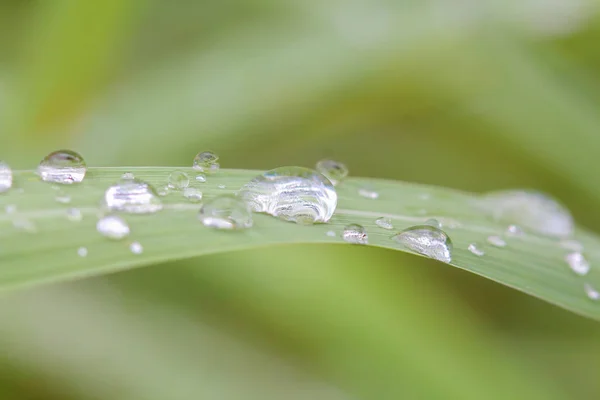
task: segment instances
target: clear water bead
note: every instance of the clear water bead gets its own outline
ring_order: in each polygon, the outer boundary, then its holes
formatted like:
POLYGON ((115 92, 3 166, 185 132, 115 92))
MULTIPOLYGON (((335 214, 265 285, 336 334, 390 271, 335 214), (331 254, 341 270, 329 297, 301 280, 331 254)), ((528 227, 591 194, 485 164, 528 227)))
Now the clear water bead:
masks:
POLYGON ((368 244, 368 234, 365 228, 358 224, 352 224, 345 226, 342 235, 343 240, 348 243, 365 245, 368 244))
POLYGON ((197 174, 195 178, 195 180, 201 183, 207 182, 206 181, 206 176, 203 174, 197 174))
POLYGON ((67 219, 74 222, 78 222, 82 220, 82 214, 79 208, 70 208, 66 210, 67 218, 67 219))
POLYGON ((77 251, 77 254, 81 257, 86 257, 88 254, 88 249, 85 247, 79 247, 77 251))
POLYGON ((584 286, 584 290, 588 298, 595 301, 600 300, 600 292, 596 289, 590 284, 585 282, 584 286))
POLYGON ((438 229, 442 229, 442 225, 440 221, 434 218, 432 218, 425 221, 424 225, 428 225, 438 229))
POLYGON ((13 176, 12 171, 8 164, 0 160, 0 193, 3 193, 9 190, 12 186, 13 180, 13 176))
POLYGON ((232 230, 243 229, 251 227, 253 223, 252 214, 247 204, 240 199, 232 195, 224 195, 215 198, 205 203, 201 208, 199 212, 199 218, 204 225, 208 227, 225 230, 232 230))
POLYGON ((98 220, 96 227, 97 231, 104 236, 111 239, 118 240, 124 238, 129 235, 130 229, 127 223, 121 218, 118 216, 110 215, 102 218, 98 220))
POLYGON ((487 238, 488 243, 489 243, 494 246, 499 247, 505 247, 506 245, 506 241, 499 236, 492 235, 487 238))
POLYGON ((586 258, 584 257, 582 253, 578 252, 573 252, 565 255, 565 260, 569 266, 572 271, 579 275, 583 276, 587 274, 590 270, 590 265, 586 258))
POLYGON ((218 171, 220 167, 219 162, 218 164, 219 156, 211 151, 201 152, 202 153, 197 154, 193 161, 193 168, 198 171, 206 173, 213 173, 218 171))
POLYGON ((511 190, 505 191, 493 192, 483 196, 480 205, 485 209, 491 213, 496 220, 501 221, 512 222, 538 233, 549 236, 562 237, 566 237, 572 235, 574 228, 574 221, 568 209, 557 201, 549 196, 539 192, 523 190, 511 190))
POLYGON ((330 237, 335 237, 336 235, 335 231, 331 230, 330 230, 326 232, 326 235, 330 237))
POLYGON ((479 245, 475 243, 472 243, 468 245, 468 250, 473 254, 477 256, 481 256, 485 255, 485 251, 482 249, 481 249, 479 245))
POLYGON ((239 195, 249 206, 252 211, 266 213, 274 216, 283 220, 304 224, 327 222, 332 216, 337 205, 337 193, 329 180, 314 170, 301 167, 280 167, 264 173, 251 180, 241 188, 239 195))
POLYGON ((171 172, 168 178, 168 184, 169 188, 176 190, 182 190, 188 187, 190 182, 189 176, 185 172, 178 170, 171 172))
POLYGON ((196 203, 201 201, 203 196, 203 193, 199 189, 191 187, 187 187, 189 188, 185 188, 183 192, 183 196, 190 201, 196 203))
POLYGON ((70 150, 60 150, 49 154, 41 161, 38 167, 38 174, 43 181, 62 184, 68 184, 79 183, 83 181, 87 170, 86 163, 80 154, 70 150))
POLYGON ((159 187, 157 191, 158 196, 163 197, 167 196, 169 194, 170 190, 169 186, 168 185, 164 185, 164 186, 159 187))
POLYGON ((226 185, 222 184, 218 184, 220 185, 216 186, 220 189, 226 189, 226 185))
POLYGON ((328 159, 318 161, 316 165, 316 170, 324 176, 329 179, 334 186, 336 186, 347 177, 349 171, 346 165, 340 162, 328 159))
POLYGON ((151 185, 138 179, 131 180, 122 180, 116 184, 111 186, 105 191, 104 200, 104 204, 108 210, 136 214, 153 213, 162 209, 162 203, 155 190, 151 185))
POLYGON ((367 187, 362 187, 364 188, 359 188, 358 193, 360 196, 369 199, 376 199, 379 197, 379 193, 374 190, 373 188, 367 187))
POLYGON ((394 229, 391 218, 387 217, 380 217, 375 221, 376 225, 384 229, 390 230, 394 229))
POLYGON ((451 262, 452 256, 452 241, 446 233, 440 229, 429 225, 418 225, 409 228, 392 237, 396 241, 400 243, 405 247, 415 252, 446 263, 451 262))
POLYGON ((143 252, 143 247, 139 242, 135 241, 130 244, 130 251, 134 254, 142 254, 143 252))
POLYGON ((136 178, 132 172, 125 172, 124 174, 123 172, 122 179, 125 180, 132 180, 136 178))

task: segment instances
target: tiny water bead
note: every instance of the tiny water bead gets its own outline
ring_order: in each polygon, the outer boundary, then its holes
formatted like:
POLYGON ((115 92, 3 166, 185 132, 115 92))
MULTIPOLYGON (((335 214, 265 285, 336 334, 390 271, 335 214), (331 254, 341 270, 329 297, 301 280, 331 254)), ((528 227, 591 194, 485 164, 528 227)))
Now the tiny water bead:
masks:
POLYGON ((477 256, 481 256, 485 255, 485 251, 476 243, 472 243, 468 245, 468 250, 473 254, 477 256))
POLYGON ((104 206, 109 210, 137 214, 154 213, 162 209, 162 203, 155 190, 151 185, 138 179, 131 180, 123 180, 111 186, 105 191, 104 198, 104 206))
POLYGON ((428 225, 418 225, 409 228, 392 237, 396 241, 405 247, 415 252, 440 261, 448 263, 451 262, 453 245, 451 240, 445 232, 435 227, 428 225))
POLYGON ((578 275, 582 276, 587 275, 590 270, 590 265, 589 263, 582 253, 578 252, 573 252, 566 255, 564 259, 567 263, 572 271, 578 275))
POLYGON ((335 237, 336 235, 335 231, 331 230, 330 230, 326 232, 326 235, 330 237, 335 237))
POLYGON ((351 224, 346 226, 345 225, 342 235, 343 240, 348 243, 365 245, 368 244, 368 234, 366 230, 362 225, 356 224, 351 224))
POLYGON ((168 178, 168 184, 169 188, 176 190, 182 190, 188 187, 190 182, 189 176, 185 172, 178 170, 171 172, 168 178))
POLYGON ((600 292, 591 285, 592 284, 586 283, 584 285, 584 290, 588 298, 594 301, 596 301, 600 300, 600 292))
POLYGON ((487 242, 494 246, 499 247, 505 247, 506 245, 506 241, 499 236, 494 235, 487 237, 487 242))
POLYGON ((193 168, 198 171, 206 173, 213 173, 218 171, 220 167, 219 162, 218 164, 219 156, 211 151, 201 152, 202 153, 197 154, 193 161, 193 168))
POLYGON ((136 178, 132 172, 125 172, 124 174, 123 172, 122 179, 125 180, 132 180, 136 178))
POLYGON ((215 198, 205 203, 201 208, 198 215, 201 222, 207 227, 225 230, 235 230, 249 228, 253 225, 252 214, 246 203, 239 198, 232 195, 224 195, 215 198))
POLYGON ((281 167, 266 172, 253 179, 242 187, 239 192, 239 196, 247 203, 252 211, 266 213, 286 221, 290 221, 302 224, 307 224, 327 222, 332 216, 337 205, 337 193, 329 180, 314 170, 301 167, 281 167))
POLYGON ((376 225, 384 229, 390 230, 394 229, 391 218, 387 217, 380 217, 375 221, 376 225))
POLYGON ((201 201, 203 196, 203 193, 199 189, 191 187, 187 187, 189 188, 185 188, 183 192, 183 196, 190 201, 196 203, 201 201))
POLYGON ((442 229, 442 225, 440 221, 434 218, 432 218, 425 221, 424 225, 428 225, 438 229, 442 229))
POLYGON ((0 193, 3 193, 9 190, 12 186, 13 180, 13 176, 12 171, 8 164, 0 160, 0 193))
POLYGON ((359 188, 358 193, 360 196, 369 199, 376 199, 379 197, 379 193, 372 188, 370 187, 361 187, 363 188, 359 188))
POLYGON ((218 184, 220 185, 216 186, 220 189, 226 189, 226 185, 222 184, 218 184))
POLYGON ((324 176, 329 179, 334 186, 336 186, 347 177, 349 171, 346 165, 340 162, 335 161, 330 159, 324 159, 317 162, 316 166, 316 170, 324 176))
POLYGON ((203 174, 198 174, 195 176, 195 180, 201 183, 207 182, 206 181, 206 176, 203 174))
POLYGON ((121 218, 118 216, 110 215, 102 218, 98 220, 96 227, 97 231, 104 236, 111 239, 117 240, 122 239, 129 235, 130 229, 127 223, 121 218))
POLYGON ((9 204, 5 206, 5 210, 6 214, 12 214, 16 212, 17 210, 17 209, 16 205, 12 204, 9 204))
POLYGON ((85 247, 79 247, 77 251, 77 254, 81 257, 86 257, 88 254, 88 249, 85 247))
POLYGON ((513 236, 520 236, 523 234, 523 230, 517 225, 512 224, 507 227, 507 234, 513 236))
POLYGON ((139 242, 135 241, 130 244, 130 251, 134 254, 142 254, 143 252, 143 247, 139 242))
POLYGON ((164 186, 159 187, 157 191, 157 195, 161 197, 164 197, 168 195, 170 191, 170 189, 168 185, 164 185, 164 186))
POLYGON ((63 184, 68 184, 79 183, 83 181, 87 170, 86 163, 80 154, 70 150, 60 150, 49 154, 41 161, 38 167, 38 174, 42 181, 63 184))
POLYGON ((70 208, 66 210, 67 219, 74 222, 78 222, 82 220, 83 217, 80 209, 76 208, 70 208))
POLYGON ((13 226, 17 229, 25 232, 32 233, 36 233, 37 231, 37 227, 34 222, 24 217, 17 217, 12 220, 12 222, 13 226))

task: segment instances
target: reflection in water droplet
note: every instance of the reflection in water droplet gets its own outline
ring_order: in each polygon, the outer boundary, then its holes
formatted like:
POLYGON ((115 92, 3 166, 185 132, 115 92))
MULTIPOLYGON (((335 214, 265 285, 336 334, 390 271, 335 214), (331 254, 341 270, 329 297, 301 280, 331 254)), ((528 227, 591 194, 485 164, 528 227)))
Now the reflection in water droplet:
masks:
POLYGON ((193 161, 193 168, 198 171, 206 173, 214 173, 218 171, 220 167, 219 162, 218 164, 219 156, 211 151, 201 152, 202 153, 197 154, 193 161))
POLYGON ((61 190, 60 190, 56 193, 55 200, 57 202, 63 204, 67 204, 71 202, 71 198, 69 194, 61 190))
POLYGON ((387 217, 380 217, 375 221, 376 225, 384 229, 390 230, 394 229, 391 218, 387 217))
POLYGON ((133 173, 131 172, 126 172, 122 175, 122 179, 125 180, 131 180, 135 179, 135 177, 133 173))
POLYGON ((104 204, 108 210, 139 214, 146 213, 153 213, 162 209, 162 203, 153 187, 149 184, 143 181, 136 179, 131 180, 123 180, 116 184, 109 187, 106 191, 104 197, 104 204))
POLYGON ((560 246, 566 250, 570 250, 575 252, 579 252, 583 251, 584 247, 582 243, 574 239, 564 239, 560 241, 560 246))
POLYGON ((85 162, 79 153, 69 150, 60 150, 51 153, 42 160, 38 167, 38 174, 43 181, 62 184, 70 184, 83 182, 87 169, 85 162))
POLYGON ((82 219, 82 215, 81 211, 77 208, 68 208, 66 212, 68 220, 75 222, 81 221, 82 219))
POLYGON ((359 244, 363 245, 368 244, 368 234, 365 228, 358 224, 352 224, 345 226, 342 235, 343 241, 354 244, 359 244))
POLYGON ((207 182, 206 181, 206 176, 203 174, 197 174, 195 178, 195 180, 201 183, 207 182))
POLYGON ((489 243, 494 246, 499 247, 505 247, 506 245, 506 241, 500 237, 498 236, 492 235, 487 238, 488 243, 489 243))
POLYGON ((495 219, 508 222, 513 222, 528 229, 544 235, 561 237, 569 236, 573 233, 574 227, 573 219, 568 209, 554 199, 544 194, 535 191, 517 190, 493 192, 482 197, 480 205, 491 213, 495 219))
POLYGON ((377 192, 373 189, 369 187, 362 187, 364 188, 359 188, 358 193, 361 197, 362 197, 370 199, 376 199, 379 197, 379 193, 377 192))
POLYGON ((326 232, 326 235, 330 237, 335 237, 336 235, 335 231, 331 230, 330 230, 326 232))
POLYGON ((442 229, 442 225, 440 221, 434 218, 432 218, 425 221, 424 225, 428 225, 438 229, 442 229))
POLYGON ((104 236, 108 238, 118 240, 123 238, 129 235, 130 229, 126 222, 122 218, 113 215, 109 215, 102 218, 98 220, 96 227, 98 232, 104 236))
POLYGON ((331 182, 319 173, 310 169, 299 167, 281 167, 264 173, 253 179, 242 187, 239 193, 240 197, 246 202, 253 211, 266 213, 287 221, 291 221, 302 224, 309 224, 329 221, 334 212, 337 205, 337 194, 331 182))
POLYGON ((130 251, 134 254, 142 254, 143 252, 143 247, 139 242, 135 241, 130 244, 130 251))
POLYGON ((218 229, 228 230, 243 229, 251 227, 253 223, 251 212, 246 204, 240 199, 231 195, 224 195, 215 198, 205 203, 201 208, 199 212, 199 218, 205 226, 218 229))
POLYGON ((8 164, 0 160, 0 193, 3 193, 9 190, 12 186, 13 180, 13 176, 12 171, 8 164))
POLYGON ((183 194, 185 198, 192 202, 196 203, 201 201, 203 196, 203 194, 199 189, 191 187, 189 187, 184 189, 183 194))
POLYGON ((586 258, 584 257, 582 253, 578 252, 573 252, 565 255, 565 260, 569 266, 571 270, 577 274, 582 276, 587 274, 590 269, 590 265, 586 258))
POLYGON ((483 249, 481 249, 479 245, 475 243, 471 243, 470 245, 469 243, 468 249, 471 253, 477 256, 481 256, 485 255, 485 253, 483 249))
POLYGON ((86 257, 88 254, 88 249, 85 247, 79 247, 77 251, 77 254, 81 257, 86 257))
POLYGON ((584 286, 584 290, 588 298, 595 301, 600 300, 600 292, 594 288, 591 284, 585 282, 584 286))
POLYGON ((400 243, 405 247, 415 252, 446 263, 451 262, 452 256, 452 242, 447 234, 438 228, 428 225, 418 225, 409 228, 392 237, 396 241, 400 243))
POLYGON ((189 177, 184 171, 177 170, 170 173, 168 180, 168 184, 169 188, 176 190, 182 190, 188 187, 190 181, 189 177))
POLYGON ((346 165, 342 163, 328 159, 320 160, 316 165, 316 170, 331 181, 331 183, 335 186, 337 185, 347 177, 349 171, 346 165))
POLYGON ((522 229, 518 226, 513 224, 514 225, 509 225, 507 228, 507 234, 514 236, 521 236, 523 233, 522 229))

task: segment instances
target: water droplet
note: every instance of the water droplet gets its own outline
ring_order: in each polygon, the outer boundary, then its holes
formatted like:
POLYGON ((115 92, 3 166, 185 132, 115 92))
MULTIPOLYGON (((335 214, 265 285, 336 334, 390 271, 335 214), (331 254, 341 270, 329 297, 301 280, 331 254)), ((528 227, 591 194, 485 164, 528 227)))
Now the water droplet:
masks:
POLYGON ((326 232, 326 235, 330 237, 335 237, 336 235, 335 231, 331 230, 330 230, 326 232))
POLYGON ((13 219, 12 223, 15 228, 29 233, 33 233, 37 232, 37 228, 35 224, 30 220, 24 217, 18 217, 13 219))
POLYGON ((111 211, 116 211, 139 214, 144 213, 153 213, 162 209, 162 203, 153 187, 149 184, 143 181, 136 179, 131 180, 123 180, 116 184, 109 187, 106 191, 104 197, 104 205, 111 211))
POLYGON ((83 182, 87 169, 85 162, 81 155, 71 150, 60 150, 51 153, 42 160, 38 167, 38 174, 43 181, 62 184, 70 184, 83 182))
POLYGON ((266 213, 287 221, 291 221, 302 224, 309 224, 329 221, 333 214, 337 205, 337 194, 331 182, 319 173, 308 168, 296 167, 283 167, 274 169, 256 177, 241 188, 239 194, 253 211, 266 213))
POLYGON ((130 244, 130 251, 134 254, 142 254, 143 252, 143 247, 139 242, 135 241, 130 244))
POLYGON ((442 229, 442 225, 440 221, 434 218, 432 218, 425 221, 424 225, 428 225, 438 229, 442 229))
POLYGON ((514 225, 509 225, 507 228, 507 234, 514 236, 520 236, 523 234, 523 230, 517 225, 516 225, 512 224, 514 225))
POLYGON ((479 245, 475 243, 472 243, 468 245, 468 250, 472 253, 477 256, 481 256, 485 255, 485 253, 483 249, 481 249, 479 245))
POLYGON ((204 225, 208 227, 227 230, 242 229, 251 227, 253 223, 251 212, 246 203, 234 196, 230 195, 224 195, 215 198, 205 203, 201 208, 199 212, 199 218, 204 225))
POLYGON ((195 178, 195 180, 201 183, 207 182, 206 181, 206 176, 203 174, 197 174, 195 178))
POLYGON ((167 185, 166 185, 158 188, 157 192, 158 196, 163 197, 167 196, 169 194, 170 190, 169 186, 167 185))
POLYGON ((574 227, 573 219, 568 209, 554 199, 544 194, 538 192, 521 190, 493 192, 485 195, 480 203, 482 207, 488 210, 493 215, 496 220, 516 223, 521 226, 544 235, 562 237, 569 236, 573 233, 574 227))
POLYGON ((380 217, 375 221, 376 225, 384 229, 390 230, 394 229, 391 218, 387 217, 380 217))
POLYGON ((343 240, 349 243, 356 244, 361 244, 363 245, 368 244, 368 234, 365 228, 358 224, 352 224, 345 226, 342 234, 343 240))
POLYGON ((81 221, 82 219, 82 215, 81 211, 77 208, 68 208, 66 212, 68 220, 75 222, 81 221))
POLYGON ((16 205, 12 204, 9 204, 5 206, 5 212, 8 214, 14 214, 17 210, 17 209, 16 205))
POLYGON ((505 247, 506 245, 506 241, 500 237, 498 236, 492 235, 487 238, 488 243, 489 243, 494 246, 499 247, 505 247))
POLYGON ((379 197, 379 193, 374 190, 373 188, 367 187, 362 187, 364 188, 359 188, 358 193, 361 196, 365 198, 372 199, 376 199, 379 197))
POLYGON ((57 202, 63 204, 67 204, 71 202, 71 196, 67 193, 61 190, 60 190, 56 193, 55 200, 57 202))
POLYGON ((13 179, 12 171, 8 164, 0 160, 0 193, 3 193, 7 191, 12 187, 13 179))
POLYGON ((349 171, 346 165, 340 162, 328 159, 317 162, 316 166, 316 170, 331 181, 331 183, 335 186, 337 185, 347 177, 349 171))
POLYGON ((451 262, 452 244, 451 240, 447 234, 438 228, 428 225, 418 225, 407 229, 394 236, 392 238, 407 248, 415 252, 446 263, 451 262))
POLYGON ((579 252, 583 251, 584 247, 582 243, 576 240, 572 239, 565 239, 560 241, 560 246, 565 249, 570 250, 575 252, 579 252))
POLYGON ((118 216, 110 215, 102 218, 98 220, 96 227, 98 232, 104 236, 108 238, 118 240, 123 238, 129 235, 130 229, 127 223, 121 218, 118 216))
POLYGON ((206 173, 213 173, 218 171, 220 167, 219 162, 218 164, 219 156, 213 152, 208 151, 197 154, 193 161, 193 168, 198 171, 206 173))
POLYGON ((81 257, 86 257, 88 254, 88 249, 85 247, 79 247, 77 251, 77 254, 81 257))
POLYGON ((177 170, 170 173, 168 180, 168 184, 169 188, 176 190, 182 190, 188 187, 190 181, 189 176, 184 171, 177 170))
POLYGON ((131 180, 135 179, 135 177, 133 173, 131 172, 126 172, 122 175, 122 179, 125 180, 131 180))
POLYGON ((565 260, 569 266, 571 270, 577 274, 582 276, 587 274, 590 269, 590 265, 586 258, 584 257, 582 253, 578 252, 573 252, 565 255, 565 260))
POLYGON ((226 187, 227 186, 223 184, 219 184, 217 187, 220 189, 225 189, 226 187))
POLYGON ((184 197, 188 199, 190 201, 196 203, 201 201, 203 196, 203 194, 199 189, 191 187, 189 187, 184 189, 183 193, 184 197))
POLYGON ((588 298, 595 301, 600 300, 600 292, 594 288, 591 284, 585 282, 584 286, 584 290, 588 298))

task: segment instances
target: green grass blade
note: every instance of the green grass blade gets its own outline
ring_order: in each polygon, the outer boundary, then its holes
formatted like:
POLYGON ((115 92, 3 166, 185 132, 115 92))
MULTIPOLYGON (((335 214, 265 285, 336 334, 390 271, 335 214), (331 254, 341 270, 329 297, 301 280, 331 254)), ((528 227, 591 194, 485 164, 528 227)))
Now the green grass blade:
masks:
MULTIPOLYGON (((389 238, 396 232, 434 217, 441 221, 454 244, 452 265, 522 291, 580 314, 600 320, 600 303, 589 300, 583 289, 584 281, 600 288, 600 273, 594 269, 584 279, 571 272, 563 258, 568 251, 563 249, 556 240, 529 233, 516 237, 506 237, 507 247, 498 248, 485 244, 488 235, 503 235, 505 226, 496 222, 473 206, 475 195, 450 189, 400 182, 358 178, 351 178, 338 187, 338 209, 329 224, 303 226, 284 222, 266 215, 255 215, 255 226, 247 231, 225 232, 208 229, 198 222, 196 215, 200 205, 188 202, 180 193, 172 193, 164 199, 165 209, 157 214, 141 216, 125 216, 132 230, 130 237, 119 242, 110 241, 97 233, 95 227, 100 200, 106 187, 128 171, 156 185, 164 185, 172 167, 144 167, 140 168, 91 168, 82 185, 60 188, 72 197, 68 205, 55 202, 56 190, 40 180, 31 170, 15 172, 15 188, 0 198, 2 208, 14 205, 18 211, 1 215, 0 222, 3 226, 0 253, 0 289, 97 275, 170 260, 183 259, 208 254, 282 244, 305 243, 342 244, 341 231, 346 224, 358 223, 368 228, 370 245, 390 249, 408 251, 389 238), (367 199, 358 195, 358 189, 367 184, 379 193, 379 199, 367 199), (378 228, 374 221, 382 215, 392 218, 395 231, 378 228), (68 221, 66 209, 78 207, 85 215, 81 222, 68 221), (479 258, 466 249, 472 241, 484 245, 486 254, 479 258), (32 232, 10 226, 15 219, 31 221, 32 232), (129 244, 135 240, 145 246, 142 254, 131 254, 129 244), (78 256, 77 249, 83 246, 89 250, 86 258, 78 256), (331 230, 336 232, 335 238, 325 234, 331 230)), ((223 170, 203 183, 195 182, 192 168, 183 168, 192 176, 191 185, 202 189, 206 198, 235 191, 260 171, 236 170, 223 170)), ((585 245, 586 255, 591 262, 600 257, 600 238, 578 228, 575 237, 585 245)))

